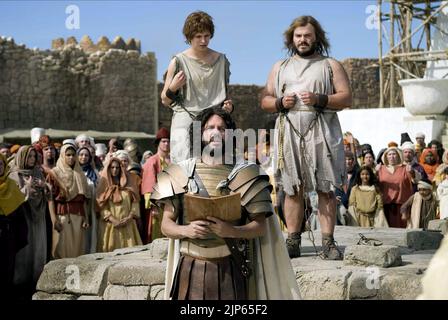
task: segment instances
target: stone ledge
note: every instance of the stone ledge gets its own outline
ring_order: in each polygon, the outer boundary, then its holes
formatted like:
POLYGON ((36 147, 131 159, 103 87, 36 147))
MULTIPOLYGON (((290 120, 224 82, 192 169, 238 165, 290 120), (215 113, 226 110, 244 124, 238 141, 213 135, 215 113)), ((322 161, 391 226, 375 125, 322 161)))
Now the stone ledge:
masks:
POLYGON ((161 260, 157 261, 146 259, 148 260, 133 260, 121 262, 111 267, 109 271, 108 279, 108 283, 130 286, 164 284, 165 278, 166 262, 161 260))
POLYGON ((42 274, 37 284, 37 290, 49 293, 69 293, 91 295, 102 295, 107 283, 108 269, 116 263, 115 261, 94 261, 79 259, 61 259, 52 261, 46 265, 42 274))

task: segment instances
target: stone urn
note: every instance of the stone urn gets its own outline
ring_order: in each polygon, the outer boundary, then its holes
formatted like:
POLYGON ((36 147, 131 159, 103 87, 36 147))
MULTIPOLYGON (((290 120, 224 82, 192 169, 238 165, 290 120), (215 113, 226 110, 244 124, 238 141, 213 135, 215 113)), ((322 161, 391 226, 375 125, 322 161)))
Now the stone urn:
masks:
POLYGON ((407 110, 413 115, 439 115, 444 113, 448 107, 448 79, 408 79, 406 80, 399 80, 398 82, 402 89, 404 105, 407 110))

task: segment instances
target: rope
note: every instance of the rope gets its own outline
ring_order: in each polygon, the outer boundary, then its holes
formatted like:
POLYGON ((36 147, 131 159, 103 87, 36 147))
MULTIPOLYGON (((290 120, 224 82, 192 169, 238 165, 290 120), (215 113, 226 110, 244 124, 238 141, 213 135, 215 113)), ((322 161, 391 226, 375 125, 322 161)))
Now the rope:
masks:
MULTIPOLYGON (((302 162, 300 167, 300 171, 303 183, 301 184, 305 186, 307 182, 307 177, 303 169, 303 165, 307 165, 310 166, 310 161, 306 158, 305 145, 305 138, 308 133, 312 130, 317 123, 317 120, 321 112, 315 112, 315 117, 313 118, 304 134, 300 133, 300 131, 295 128, 287 114, 287 110, 280 114, 279 125, 279 142, 278 161, 277 165, 279 169, 284 169, 284 158, 283 149, 285 130, 285 117, 293 131, 299 138, 299 151, 302 158, 302 162)), ((308 205, 308 201, 305 201, 304 211, 305 226, 305 230, 307 230, 308 238, 312 244, 316 255, 323 259, 324 259, 322 253, 319 253, 316 247, 315 243, 314 234, 311 228, 309 217, 305 213, 308 212, 309 207, 308 205)), ((304 193, 304 200, 307 200, 309 197, 304 193)))

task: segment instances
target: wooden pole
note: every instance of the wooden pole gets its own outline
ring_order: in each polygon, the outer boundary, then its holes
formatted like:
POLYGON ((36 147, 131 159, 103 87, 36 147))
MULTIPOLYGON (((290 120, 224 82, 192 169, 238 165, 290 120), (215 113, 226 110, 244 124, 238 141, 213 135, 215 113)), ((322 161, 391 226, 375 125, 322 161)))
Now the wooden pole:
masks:
POLYGON ((384 108, 384 98, 383 85, 384 87, 383 78, 383 61, 382 54, 383 56, 382 49, 382 24, 381 20, 382 16, 381 10, 382 0, 377 0, 378 10, 378 34, 379 66, 379 75, 380 93, 379 108, 384 108))
MULTIPOLYGON (((410 36, 412 33, 412 12, 410 8, 408 7, 407 6, 405 10, 406 14, 406 18, 405 37, 405 52, 411 52, 412 50, 412 37, 410 36)), ((411 68, 410 64, 407 63, 407 69, 410 70, 411 68)), ((408 77, 406 72, 406 74, 406 80, 408 77)))
MULTIPOLYGON (((395 4, 391 2, 390 5, 390 33, 389 46, 390 48, 394 47, 395 27, 395 4)), ((392 64, 390 64, 390 94, 389 103, 390 107, 394 107, 395 105, 395 66, 392 64)))
POLYGON ((447 6, 448 6, 448 2, 441 4, 441 6, 434 12, 419 26, 415 29, 412 33, 405 37, 392 48, 390 48, 390 52, 391 51, 402 44, 402 43, 406 41, 416 33, 429 21, 444 8, 447 6))
MULTIPOLYGON (((429 22, 425 25, 426 43, 426 50, 428 50, 429 52, 431 45, 431 33, 430 24, 429 22)), ((426 0, 426 15, 429 17, 431 14, 431 5, 429 0, 426 0)))

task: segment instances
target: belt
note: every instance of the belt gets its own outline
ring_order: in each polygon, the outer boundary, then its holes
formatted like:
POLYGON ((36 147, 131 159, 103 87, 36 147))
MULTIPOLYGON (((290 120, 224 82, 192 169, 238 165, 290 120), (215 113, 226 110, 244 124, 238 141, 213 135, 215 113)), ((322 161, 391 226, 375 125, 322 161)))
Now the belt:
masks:
POLYGON ((231 255, 227 245, 222 245, 215 247, 208 248, 199 246, 192 243, 188 241, 181 241, 180 249, 180 253, 196 258, 201 259, 213 259, 226 257, 231 255))

